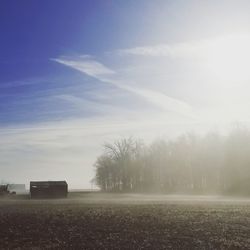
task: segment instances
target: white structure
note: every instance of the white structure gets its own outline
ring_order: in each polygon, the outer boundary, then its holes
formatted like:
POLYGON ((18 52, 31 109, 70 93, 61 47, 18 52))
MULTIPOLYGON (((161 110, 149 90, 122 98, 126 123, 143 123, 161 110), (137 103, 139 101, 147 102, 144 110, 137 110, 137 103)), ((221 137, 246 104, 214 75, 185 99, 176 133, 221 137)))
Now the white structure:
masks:
POLYGON ((8 190, 10 193, 15 192, 17 194, 22 194, 26 193, 25 184, 8 184, 8 190))

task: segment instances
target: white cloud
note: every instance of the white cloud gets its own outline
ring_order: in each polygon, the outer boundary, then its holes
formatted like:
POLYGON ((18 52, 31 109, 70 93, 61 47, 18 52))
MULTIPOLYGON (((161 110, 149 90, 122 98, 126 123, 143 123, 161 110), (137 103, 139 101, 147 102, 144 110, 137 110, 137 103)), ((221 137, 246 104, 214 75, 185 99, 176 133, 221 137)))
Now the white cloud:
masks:
POLYGON ((107 75, 113 75, 115 72, 110 69, 106 67, 102 64, 94 60, 89 58, 89 56, 87 56, 87 58, 84 56, 81 56, 72 58, 68 57, 63 57, 52 59, 50 60, 52 60, 70 67, 86 73, 87 74, 94 77, 101 77, 107 75))
POLYGON ((65 59, 53 59, 57 62, 62 64, 73 68, 81 72, 96 78, 101 81, 112 84, 119 88, 130 92, 139 96, 143 98, 148 102, 166 111, 178 113, 180 115, 193 119, 194 115, 191 106, 186 103, 182 101, 168 96, 160 92, 140 87, 135 83, 129 83, 124 80, 119 80, 123 77, 117 75, 114 70, 110 69, 102 64, 94 60, 90 61, 89 60, 85 61, 85 59, 81 57, 77 57, 75 60, 71 58, 67 59, 67 57, 62 57, 65 59))
MULTIPOLYGON (((121 113, 125 115, 129 115, 131 116, 135 115, 135 110, 130 110, 123 106, 118 104, 117 105, 100 102, 87 100, 87 99, 83 97, 79 97, 71 94, 61 94, 59 95, 55 95, 48 98, 49 99, 54 99, 61 100, 71 105, 75 110, 76 111, 81 111, 85 112, 90 113, 92 117, 100 116, 105 116, 110 115, 114 116, 121 113)), ((97 92, 97 94, 92 94, 92 97, 98 97, 100 100, 100 97, 97 92)))
POLYGON ((189 53, 193 50, 194 47, 195 46, 187 43, 180 43, 178 44, 161 44, 149 46, 143 46, 126 49, 121 49, 116 52, 120 55, 129 55, 148 56, 156 56, 179 57, 189 53))
POLYGON ((250 41, 250 34, 242 33, 238 34, 237 33, 233 34, 229 34, 227 35, 192 41, 186 42, 169 43, 165 43, 153 45, 149 45, 130 48, 117 50, 116 53, 123 56, 125 55, 144 56, 159 57, 182 58, 195 58, 206 59, 212 55, 217 57, 220 56, 226 57, 231 55, 235 53, 247 53, 247 56, 249 56, 249 52, 248 45, 250 41), (244 52, 241 50, 243 46, 244 52))
POLYGON ((142 56, 161 57, 180 58, 191 57, 203 57, 207 52, 207 50, 211 45, 213 43, 218 39, 221 39, 219 38, 215 38, 211 39, 207 39, 187 42, 167 43, 152 45, 142 46, 124 49, 117 50, 116 52, 117 54, 122 56, 127 55, 142 56))

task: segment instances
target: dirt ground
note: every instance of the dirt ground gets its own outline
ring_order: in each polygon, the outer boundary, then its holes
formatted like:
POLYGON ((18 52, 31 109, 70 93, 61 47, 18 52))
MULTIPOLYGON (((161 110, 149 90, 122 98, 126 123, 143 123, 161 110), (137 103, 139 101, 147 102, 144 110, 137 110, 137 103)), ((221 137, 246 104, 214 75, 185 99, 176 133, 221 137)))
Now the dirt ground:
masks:
POLYGON ((70 194, 69 199, 47 200, 31 200, 25 196, 0 200, 0 249, 200 249, 250 249, 250 201, 241 199, 235 200, 216 197, 204 197, 132 195, 103 195, 96 193, 76 194, 70 194))

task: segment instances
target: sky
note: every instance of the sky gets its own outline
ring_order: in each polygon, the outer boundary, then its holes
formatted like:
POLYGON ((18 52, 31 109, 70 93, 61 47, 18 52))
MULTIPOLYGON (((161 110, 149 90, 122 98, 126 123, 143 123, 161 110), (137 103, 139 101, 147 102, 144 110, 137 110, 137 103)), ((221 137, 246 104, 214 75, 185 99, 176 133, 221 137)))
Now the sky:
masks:
POLYGON ((221 132, 229 130, 234 123, 243 123, 248 126, 250 118, 249 106, 250 56, 250 2, 241 0, 236 1, 226 0, 197 1, 143 0, 134 1, 110 0, 75 0, 33 1, 2 0, 0 6, 0 180, 27 184, 32 180, 67 180, 70 188, 91 188, 90 180, 94 177, 94 164, 97 158, 102 152, 104 143, 131 136, 143 139, 147 144, 158 138, 170 139, 186 132, 204 133, 211 130, 221 132))

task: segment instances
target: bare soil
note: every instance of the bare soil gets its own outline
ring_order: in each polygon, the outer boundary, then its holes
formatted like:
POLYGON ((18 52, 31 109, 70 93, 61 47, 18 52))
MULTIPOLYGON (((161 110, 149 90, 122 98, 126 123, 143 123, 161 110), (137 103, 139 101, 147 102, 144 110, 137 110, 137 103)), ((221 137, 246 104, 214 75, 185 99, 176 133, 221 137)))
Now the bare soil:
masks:
POLYGON ((52 200, 31 200, 26 196, 0 200, 0 249, 200 249, 250 249, 250 200, 237 200, 208 197, 189 197, 169 196, 109 195, 93 194, 71 194, 68 199, 52 200))

